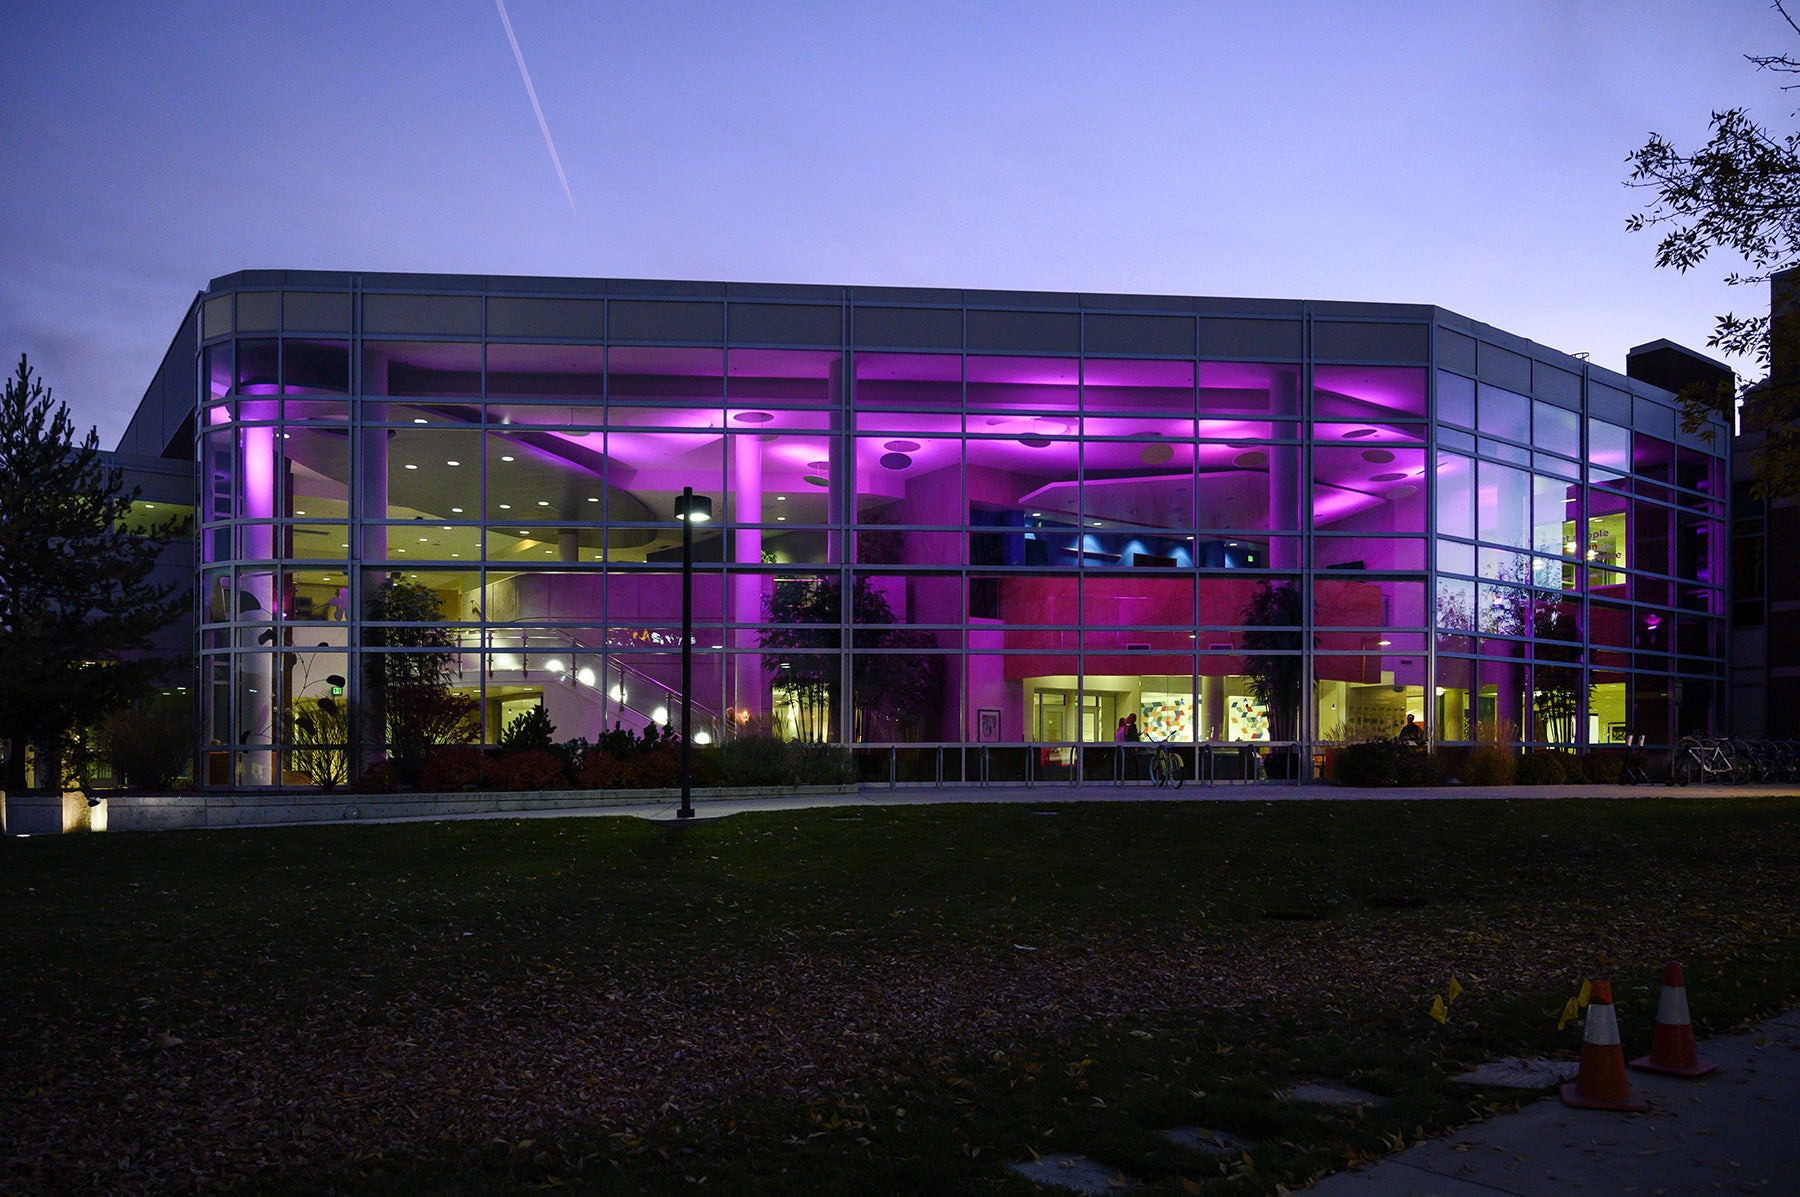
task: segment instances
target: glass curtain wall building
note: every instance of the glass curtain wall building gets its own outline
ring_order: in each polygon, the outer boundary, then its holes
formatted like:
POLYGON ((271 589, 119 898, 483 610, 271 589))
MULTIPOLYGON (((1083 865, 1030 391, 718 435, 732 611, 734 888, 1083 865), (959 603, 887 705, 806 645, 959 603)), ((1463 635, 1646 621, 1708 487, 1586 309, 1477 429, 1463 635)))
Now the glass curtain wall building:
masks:
MULTIPOLYGON (((1394 734, 1411 713, 1439 745, 1601 746, 1641 730, 1654 745, 1722 721, 1727 441, 1681 434, 1670 393, 1430 306, 586 280, 252 272, 219 278, 200 298, 121 449, 192 457, 197 464, 196 658, 206 782, 230 786, 301 784, 283 730, 331 696, 367 723, 387 655, 419 639, 384 621, 374 596, 391 576, 423 586, 454 643, 457 688, 478 701, 489 743, 513 715, 542 703, 563 738, 669 721, 680 706, 681 528, 672 509, 684 486, 711 500, 713 521, 695 528, 693 736, 701 744, 749 727, 861 747, 870 776, 901 779, 1067 777, 1133 713, 1148 737, 1188 745, 1255 746, 1269 774, 1307 776, 1331 745, 1394 734)), ((352 729, 362 763, 380 754, 380 728, 352 729)))

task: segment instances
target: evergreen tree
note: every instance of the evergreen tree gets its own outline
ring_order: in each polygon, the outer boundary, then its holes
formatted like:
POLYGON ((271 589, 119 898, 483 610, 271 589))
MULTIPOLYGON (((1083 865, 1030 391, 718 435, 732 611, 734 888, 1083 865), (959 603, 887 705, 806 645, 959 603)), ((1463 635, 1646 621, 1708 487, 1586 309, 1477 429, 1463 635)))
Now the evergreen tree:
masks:
POLYGON ((78 445, 66 405, 54 401, 23 355, 0 400, 0 734, 13 742, 4 789, 15 792, 25 789, 25 746, 33 743, 46 757, 39 784, 60 785, 60 745, 71 729, 96 723, 111 711, 132 703, 167 666, 147 654, 153 634, 185 609, 187 599, 176 583, 157 585, 150 580, 161 548, 182 529, 178 519, 146 527, 130 527, 131 506, 139 491, 125 489, 119 471, 101 460, 94 429, 78 445))

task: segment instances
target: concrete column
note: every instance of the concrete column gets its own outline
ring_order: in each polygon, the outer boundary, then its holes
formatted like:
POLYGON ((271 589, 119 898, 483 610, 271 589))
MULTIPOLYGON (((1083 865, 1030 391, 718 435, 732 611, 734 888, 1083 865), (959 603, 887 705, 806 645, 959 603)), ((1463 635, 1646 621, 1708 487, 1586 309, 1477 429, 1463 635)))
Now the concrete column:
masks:
POLYGON ((766 713, 766 683, 759 650, 757 626, 760 622, 765 578, 755 570, 761 562, 763 540, 761 527, 745 527, 763 522, 763 443, 757 434, 740 433, 733 436, 733 518, 738 527, 733 531, 732 560, 737 565, 749 567, 749 571, 731 574, 731 619, 745 626, 734 629, 731 642, 734 648, 730 705, 755 717, 766 713))
MULTIPOLYGON (((238 618, 270 625, 266 643, 260 636, 256 646, 264 651, 238 655, 238 736, 240 745, 271 745, 276 717, 273 621, 276 606, 277 578, 273 557, 275 530, 271 524, 252 522, 272 520, 276 514, 277 443, 275 428, 254 426, 240 431, 242 482, 240 513, 242 518, 240 559, 259 562, 248 570, 240 566, 238 577, 238 618)), ((245 784, 266 784, 273 781, 271 755, 261 751, 241 758, 242 780, 245 784)))
MULTIPOLYGON (((1298 529, 1301 525, 1300 495, 1305 488, 1301 477, 1303 456, 1299 445, 1276 445, 1269 450, 1269 513, 1271 530, 1298 529)), ((1301 427, 1301 401, 1298 369, 1277 368, 1271 372, 1270 403, 1273 436, 1283 439, 1298 439, 1301 427)), ((1301 543, 1297 535, 1288 535, 1271 541, 1270 564, 1275 569, 1299 569, 1302 564, 1301 543)))
MULTIPOLYGON (((389 386, 387 361, 365 355, 361 383, 364 397, 360 402, 351 508, 352 517, 361 521, 386 520, 388 503, 388 429, 367 425, 386 421, 387 405, 383 398, 389 386)), ((362 746, 362 760, 377 759, 384 751, 386 736, 382 662, 375 654, 359 657, 359 691, 352 709, 352 737, 362 746)), ((372 616, 373 598, 385 574, 360 570, 363 565, 381 566, 387 558, 387 528, 381 524, 359 523, 352 539, 352 556, 348 566, 353 595, 360 595, 361 616, 365 620, 372 616)), ((367 647, 367 633, 357 633, 356 642, 367 647)))
POLYGON ((1203 675, 1201 679, 1201 699, 1202 703, 1200 739, 1207 741, 1223 741, 1227 730, 1225 682, 1223 675, 1203 675))

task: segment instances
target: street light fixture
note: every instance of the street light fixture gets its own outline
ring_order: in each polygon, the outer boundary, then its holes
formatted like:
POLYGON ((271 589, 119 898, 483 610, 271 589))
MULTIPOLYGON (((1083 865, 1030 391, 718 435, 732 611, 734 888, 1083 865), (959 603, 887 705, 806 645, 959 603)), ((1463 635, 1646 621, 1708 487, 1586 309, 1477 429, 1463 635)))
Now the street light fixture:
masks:
POLYGON ((696 496, 691 487, 686 487, 676 502, 674 510, 675 518, 682 523, 682 650, 680 707, 681 719, 680 768, 681 805, 677 813, 678 819, 694 818, 691 795, 691 704, 693 635, 692 626, 692 529, 694 524, 709 521, 712 516, 711 499, 705 496, 696 496))

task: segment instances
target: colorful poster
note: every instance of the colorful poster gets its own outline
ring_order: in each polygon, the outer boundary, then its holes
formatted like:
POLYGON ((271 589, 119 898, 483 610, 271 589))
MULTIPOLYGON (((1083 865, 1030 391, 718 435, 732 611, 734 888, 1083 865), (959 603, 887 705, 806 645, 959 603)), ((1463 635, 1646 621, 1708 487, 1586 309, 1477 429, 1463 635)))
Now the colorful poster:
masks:
POLYGON ((1193 717, 1191 697, 1186 695, 1154 697, 1145 697, 1141 700, 1139 713, 1140 733, 1144 739, 1177 742, 1191 742, 1193 738, 1193 717))
POLYGON ((1228 698, 1228 738, 1232 741, 1265 741, 1269 739, 1269 721, 1267 707, 1248 696, 1234 696, 1228 698))

